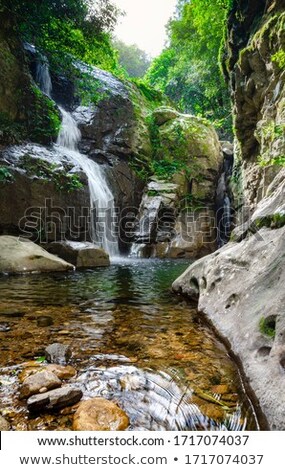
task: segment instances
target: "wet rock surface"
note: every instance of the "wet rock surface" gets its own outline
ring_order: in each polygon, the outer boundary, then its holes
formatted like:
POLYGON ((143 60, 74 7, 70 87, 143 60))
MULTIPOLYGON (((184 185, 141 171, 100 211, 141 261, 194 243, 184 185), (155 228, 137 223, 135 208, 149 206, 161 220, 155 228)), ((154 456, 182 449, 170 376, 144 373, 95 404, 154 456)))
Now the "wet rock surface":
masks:
POLYGON ((73 430, 78 431, 123 431, 129 426, 129 419, 125 412, 119 408, 116 404, 103 398, 94 398, 83 402, 79 406, 74 416, 73 425, 73 430))
POLYGON ((67 380, 72 378, 76 376, 77 372, 75 368, 69 365, 68 366, 64 366, 57 364, 51 364, 47 366, 46 367, 46 371, 51 372, 55 375, 60 379, 63 380, 67 380))
POLYGON ((64 365, 70 360, 72 353, 69 345, 67 345, 59 343, 54 343, 45 348, 45 356, 47 361, 51 363, 59 364, 64 365))
POLYGON ((285 300, 283 287, 285 280, 285 274, 283 263, 285 248, 285 228, 276 229, 262 228, 256 234, 252 234, 239 243, 230 243, 216 252, 196 262, 172 285, 175 292, 187 295, 192 299, 198 299, 199 310, 203 311, 225 338, 229 340, 234 353, 240 357, 246 374, 272 429, 284 429, 284 416, 285 410, 284 403, 280 398, 280 394, 285 385, 285 380, 283 364, 283 357, 285 353, 283 337, 285 325, 282 313, 282 306, 285 300))
POLYGON ((58 410, 75 404, 80 401, 83 395, 82 391, 80 389, 68 386, 64 386, 64 387, 44 393, 39 394, 31 396, 27 401, 27 406, 29 411, 33 413, 43 411, 49 411, 58 410))
MULTIPOLYGON (((278 55, 284 48, 284 0, 255 0, 250 2, 244 0, 233 2, 233 7, 229 15, 227 44, 226 44, 224 69, 230 81, 234 106, 237 143, 236 150, 239 155, 237 168, 241 163, 239 184, 242 188, 243 202, 252 210, 264 196, 270 183, 279 171, 280 167, 271 163, 284 155, 285 146, 284 131, 284 69, 278 59, 278 55), (258 160, 262 161, 264 165, 260 165, 258 160)), ((236 194, 236 198, 240 200, 240 195, 236 194)))
POLYGON ((61 386, 61 380, 55 374, 50 371, 45 370, 34 374, 24 380, 24 381, 20 388, 20 397, 21 399, 30 397, 32 395, 50 390, 61 386))

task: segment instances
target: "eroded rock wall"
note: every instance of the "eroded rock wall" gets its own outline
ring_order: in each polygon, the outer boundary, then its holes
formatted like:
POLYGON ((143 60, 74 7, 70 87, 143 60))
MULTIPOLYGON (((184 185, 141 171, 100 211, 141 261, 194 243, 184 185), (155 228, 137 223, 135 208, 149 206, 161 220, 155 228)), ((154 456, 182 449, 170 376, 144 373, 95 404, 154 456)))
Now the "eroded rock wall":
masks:
MULTIPOLYGON (((268 186, 280 169, 278 162, 284 162, 285 148, 284 130, 285 122, 285 92, 284 88, 285 78, 285 55, 284 51, 285 41, 285 0, 236 0, 229 17, 227 40, 224 61, 224 69, 230 83, 234 108, 236 143, 236 167, 241 166, 241 173, 236 168, 236 177, 242 179, 238 182, 242 188, 237 199, 237 206, 242 202, 248 207, 249 214, 265 194, 268 186)), ((234 181, 234 186, 237 196, 237 187, 234 181)))
POLYGON ((281 0, 235 0, 229 19, 225 66, 232 89, 235 119, 236 143, 236 158, 233 186, 240 217, 229 244, 210 255, 197 261, 173 284, 174 290, 198 301, 200 310, 204 312, 230 344, 234 353, 240 357, 245 373, 267 419, 271 429, 285 430, 285 406, 282 398, 285 385, 284 363, 285 351, 284 333, 285 329, 284 300, 284 272, 285 182, 284 159, 285 151, 284 131, 285 125, 285 93, 284 89, 285 57, 284 49, 285 31, 285 2, 281 0))

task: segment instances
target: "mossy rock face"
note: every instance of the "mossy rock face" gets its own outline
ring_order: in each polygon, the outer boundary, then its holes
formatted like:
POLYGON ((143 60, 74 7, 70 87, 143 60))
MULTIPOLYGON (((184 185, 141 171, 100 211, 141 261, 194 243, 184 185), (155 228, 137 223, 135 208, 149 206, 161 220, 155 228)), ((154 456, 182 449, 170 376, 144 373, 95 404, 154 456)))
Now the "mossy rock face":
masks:
POLYGON ((179 112, 178 112, 172 108, 165 106, 161 107, 160 107, 155 110, 154 109, 153 116, 154 122, 159 126, 163 125, 164 124, 169 121, 170 121, 179 117, 179 112))
POLYGON ((224 70, 227 77, 231 79, 236 141, 236 152, 240 159, 243 200, 239 200, 239 206, 247 206, 250 212, 254 211, 256 206, 265 195, 267 188, 285 163, 285 90, 284 85, 285 51, 285 16, 283 0, 238 0, 234 0, 232 9, 229 15, 224 62, 224 70))
POLYGON ((215 184, 222 158, 220 144, 216 133, 213 127, 206 120, 198 118, 194 116, 181 114, 170 108, 164 106, 156 109, 148 119, 153 152, 152 163, 152 168, 154 175, 158 178, 176 182, 184 176, 182 184, 184 186, 185 178, 192 187, 196 197, 203 199, 214 197, 215 184))
POLYGON ((0 12, 1 31, 0 32, 0 138, 2 144, 16 143, 27 139, 41 143, 48 143, 56 139, 60 125, 60 113, 51 100, 43 94, 34 84, 29 72, 22 45, 16 34, 14 22, 7 12, 0 12))

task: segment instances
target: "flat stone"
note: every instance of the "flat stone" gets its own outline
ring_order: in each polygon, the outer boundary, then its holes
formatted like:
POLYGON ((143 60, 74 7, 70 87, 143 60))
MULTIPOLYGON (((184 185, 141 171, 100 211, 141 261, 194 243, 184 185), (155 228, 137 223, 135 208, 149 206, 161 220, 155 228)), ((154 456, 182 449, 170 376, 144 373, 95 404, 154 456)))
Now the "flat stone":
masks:
POLYGON ((20 388, 20 399, 27 398, 35 394, 39 393, 42 389, 49 390, 56 388, 61 386, 61 381, 56 375, 51 372, 44 370, 46 371, 41 371, 34 374, 25 379, 23 383, 20 388))
POLYGON ((47 361, 51 363, 59 364, 64 365, 70 360, 72 353, 69 345, 67 345, 59 343, 54 343, 50 345, 45 349, 45 356, 47 361))
POLYGON ((79 402, 83 395, 81 390, 73 387, 65 386, 66 387, 59 388, 55 390, 49 391, 46 393, 34 395, 29 398, 27 402, 27 407, 30 412, 37 412, 46 410, 49 411, 55 410, 67 407, 79 402))
POLYGON ((47 371, 51 372, 56 375, 59 379, 63 380, 67 380, 72 378, 72 377, 76 376, 77 372, 76 369, 69 365, 65 366, 64 366, 57 364, 51 364, 46 367, 47 371))
POLYGON ((74 416, 73 426, 73 430, 80 431, 118 431, 125 430, 129 424, 129 419, 125 412, 119 408, 116 404, 103 398, 95 398, 82 402, 79 406, 74 416))

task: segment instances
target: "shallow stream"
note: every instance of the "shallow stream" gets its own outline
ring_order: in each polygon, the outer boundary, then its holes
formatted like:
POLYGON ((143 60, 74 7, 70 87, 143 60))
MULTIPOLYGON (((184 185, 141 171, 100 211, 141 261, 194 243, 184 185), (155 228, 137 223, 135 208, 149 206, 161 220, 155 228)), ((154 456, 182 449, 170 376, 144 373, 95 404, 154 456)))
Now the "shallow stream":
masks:
POLYGON ((66 274, 59 274, 0 277, 0 412, 11 424, 14 430, 70 430, 75 406, 51 415, 29 416, 24 402, 18 399, 19 380, 27 369, 44 367, 41 363, 45 346, 55 342, 69 344, 74 352, 70 363, 78 370, 78 376, 72 380, 82 388, 85 397, 103 396, 118 403, 129 416, 132 430, 170 430, 259 429, 253 406, 245 393, 238 369, 219 340, 198 314, 196 309, 184 300, 172 294, 170 288, 172 282, 182 273, 189 263, 184 261, 171 261, 118 259, 111 267, 66 274))

